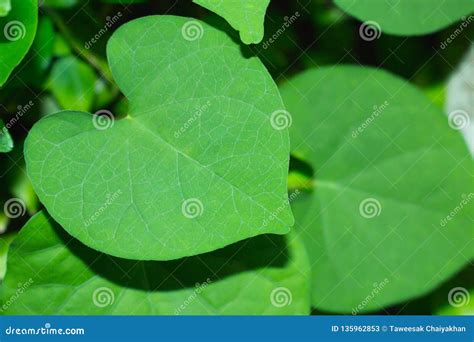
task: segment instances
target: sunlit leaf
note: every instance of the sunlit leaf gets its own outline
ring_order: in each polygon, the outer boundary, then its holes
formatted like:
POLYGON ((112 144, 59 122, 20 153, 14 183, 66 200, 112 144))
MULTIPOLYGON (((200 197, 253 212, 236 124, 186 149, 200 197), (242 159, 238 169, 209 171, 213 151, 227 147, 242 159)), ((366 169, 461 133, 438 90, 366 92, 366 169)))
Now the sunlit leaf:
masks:
POLYGON ((259 60, 243 56, 241 48, 224 33, 194 19, 166 16, 140 18, 121 26, 108 43, 109 63, 117 83, 130 102, 130 114, 125 118, 114 122, 105 110, 100 117, 81 112, 63 112, 44 118, 30 130, 25 149, 28 172, 38 196, 54 219, 71 234, 90 247, 116 256, 145 260, 167 260, 211 251, 246 238, 266 233, 286 234, 294 222, 287 201, 287 181, 289 150, 288 129, 273 122, 274 116, 284 109, 277 87, 259 60), (191 37, 187 29, 192 25, 201 33, 191 37))

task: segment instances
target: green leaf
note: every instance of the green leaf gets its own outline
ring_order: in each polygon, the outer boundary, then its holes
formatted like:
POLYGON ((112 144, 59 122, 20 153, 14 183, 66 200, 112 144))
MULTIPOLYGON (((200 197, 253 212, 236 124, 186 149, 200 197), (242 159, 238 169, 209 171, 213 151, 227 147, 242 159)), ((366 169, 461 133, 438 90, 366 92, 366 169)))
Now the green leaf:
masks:
POLYGON ((310 310, 309 299, 309 283, 305 275, 309 274, 309 267, 303 244, 292 235, 292 239, 274 235, 265 235, 244 241, 215 252, 171 262, 140 262, 115 258, 90 249, 68 235, 45 214, 39 213, 30 220, 11 245, 8 257, 8 271, 2 287, 2 302, 11 297, 19 287, 26 287, 25 291, 13 301, 4 313, 45 315, 80 314, 102 315, 109 314, 157 315, 234 314, 308 314, 310 310))
POLYGON ((240 32, 241 40, 246 44, 256 44, 262 41, 264 34, 264 21, 267 8, 269 4, 270 0, 228 0, 224 1, 206 0, 194 0, 192 1, 223 17, 232 27, 240 32))
POLYGON ((3 121, 0 120, 0 153, 5 153, 9 152, 13 149, 14 145, 13 146, 13 141, 8 131, 3 122, 3 121))
POLYGON ((23 87, 27 84, 36 86, 40 89, 43 85, 52 60, 55 37, 53 23, 49 17, 44 16, 40 18, 35 38, 32 47, 27 55, 25 59, 26 63, 22 67, 17 76, 15 81, 18 80, 18 87, 23 87))
POLYGON ((45 5, 49 7, 62 8, 66 8, 71 7, 77 5, 78 1, 79 0, 43 0, 45 5))
POLYGON ((386 0, 382 1, 370 0, 335 0, 335 3, 342 9, 351 15, 373 27, 379 26, 383 32, 396 35, 421 35, 434 32, 462 19, 474 11, 474 2, 471 0, 453 0, 447 1, 425 0, 386 0))
POLYGON ((91 110, 94 99, 94 88, 97 77, 92 67, 73 56, 68 56, 60 59, 54 64, 51 73, 48 83, 48 87, 51 91, 62 108, 84 111, 91 110))
POLYGON ((28 51, 33 41, 35 36, 38 17, 38 7, 37 0, 12 0, 12 9, 8 16, 0 18, 0 29, 2 34, 0 38, 0 86, 4 84, 13 70, 21 61, 28 51))
POLYGON ((59 35, 56 35, 55 38, 53 48, 53 54, 60 57, 63 57, 71 55, 71 48, 65 40, 63 36, 59 35))
POLYGON ((17 233, 10 233, 8 234, 4 234, 0 235, 0 284, 3 280, 6 272, 7 261, 7 257, 9 246, 15 237, 17 233))
POLYGON ((11 0, 0 0, 0 17, 2 17, 7 16, 11 9, 11 0))
POLYGON ((407 82, 382 71, 366 68, 342 66, 307 71, 285 84, 281 90, 288 109, 293 116, 293 124, 291 128, 292 152, 309 162, 315 171, 314 188, 311 193, 300 197, 293 206, 297 223, 295 227, 305 241, 313 270, 312 301, 314 306, 324 310, 342 312, 357 312, 376 309, 426 293, 454 274, 474 256, 473 230, 474 196, 473 162, 458 131, 450 128, 446 118, 437 106, 407 82))
POLYGON ((40 199, 54 219, 70 233, 88 246, 115 256, 144 260, 167 260, 211 251, 243 239, 265 233, 285 234, 293 224, 293 217, 287 202, 287 181, 289 150, 288 129, 273 122, 274 116, 284 109, 277 87, 258 58, 245 58, 238 46, 224 33, 196 20, 181 17, 153 16, 130 21, 115 32, 108 45, 108 58, 115 80, 130 102, 130 115, 115 122, 107 114, 101 117, 79 112, 63 112, 44 118, 30 130, 25 149, 28 173, 40 199), (202 30, 201 38, 194 40, 187 35, 190 24, 202 30))

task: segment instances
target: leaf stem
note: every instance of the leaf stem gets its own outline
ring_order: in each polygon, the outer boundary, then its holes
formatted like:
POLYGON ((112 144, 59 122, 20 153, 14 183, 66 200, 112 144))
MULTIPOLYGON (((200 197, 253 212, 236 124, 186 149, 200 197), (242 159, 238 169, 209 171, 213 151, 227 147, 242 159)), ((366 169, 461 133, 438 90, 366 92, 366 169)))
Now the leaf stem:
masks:
POLYGON ((113 95, 119 95, 120 91, 114 81, 111 71, 108 66, 107 62, 86 48, 76 40, 70 30, 64 22, 60 15, 54 10, 48 7, 48 13, 59 30, 63 35, 67 39, 65 39, 72 49, 88 62, 100 75, 110 83, 113 88, 113 95))

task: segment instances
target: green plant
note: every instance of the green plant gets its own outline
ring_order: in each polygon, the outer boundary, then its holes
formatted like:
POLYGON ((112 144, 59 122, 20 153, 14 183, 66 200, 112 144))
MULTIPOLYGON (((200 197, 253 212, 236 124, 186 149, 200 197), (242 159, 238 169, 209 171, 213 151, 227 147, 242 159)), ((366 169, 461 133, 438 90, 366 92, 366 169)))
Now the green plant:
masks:
MULTIPOLYGON (((41 3, 39 20, 35 0, 0 1, 0 27, 21 27, 19 39, 0 41, 0 100, 5 116, 0 124, 0 142, 4 211, 0 218, 0 229, 8 231, 0 239, 0 304, 3 314, 306 314, 317 311, 354 314, 373 312, 444 290, 447 281, 454 281, 453 291, 474 257, 474 162, 459 131, 459 123, 470 119, 462 109, 443 115, 444 86, 438 77, 440 61, 458 59, 464 47, 452 58, 442 55, 443 46, 425 59, 413 56, 412 48, 424 41, 386 36, 430 34, 462 19, 460 35, 469 31, 466 18, 474 9, 471 1, 456 0, 456 7, 443 2, 435 9, 445 16, 429 16, 434 0, 381 2, 338 0, 331 4, 314 1, 303 8, 268 0, 228 1, 194 0, 195 4, 178 8, 153 1, 96 0, 78 10, 78 1, 46 0, 41 3), (403 72, 417 71, 403 78, 381 68, 393 54, 413 57, 402 60, 403 72), (304 49, 295 44, 311 30, 330 31, 329 38, 315 37, 304 49), (382 54, 379 66, 336 65, 357 58, 368 60, 382 54), (266 40, 263 44, 265 12, 285 13, 284 20, 266 20, 266 40), (342 52, 325 50, 341 41, 342 52), (240 40, 232 36, 239 30, 240 40)), ((454 40, 450 28, 427 40, 462 45, 468 40, 454 40)), ((444 301, 431 312, 450 312, 444 301)), ((386 69, 399 70, 400 63, 387 63, 386 69)))

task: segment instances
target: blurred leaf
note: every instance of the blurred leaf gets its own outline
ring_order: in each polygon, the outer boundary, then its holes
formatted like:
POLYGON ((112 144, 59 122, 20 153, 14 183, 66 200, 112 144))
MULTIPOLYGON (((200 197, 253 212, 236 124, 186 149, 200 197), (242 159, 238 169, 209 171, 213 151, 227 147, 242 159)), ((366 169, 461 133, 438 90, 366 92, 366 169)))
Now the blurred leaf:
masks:
POLYGON ((107 108, 110 103, 118 94, 118 92, 115 87, 110 86, 108 82, 105 79, 101 78, 96 81, 95 88, 95 96, 96 94, 95 104, 96 108, 107 108))
POLYGON ((289 173, 288 182, 288 187, 290 190, 297 189, 312 189, 314 185, 312 179, 302 172, 298 171, 293 171, 289 173))
POLYGON ((5 153, 10 152, 13 148, 13 141, 8 131, 3 122, 3 121, 0 120, 0 153, 5 153))
POLYGON ((7 268, 6 270, 7 264, 7 256, 9 247, 11 243, 14 239, 16 235, 16 233, 10 233, 8 234, 0 235, 0 284, 4 278, 7 268))
POLYGON ((0 0, 0 17, 2 17, 7 16, 11 9, 11 1, 9 0, 0 0))
POLYGON ((426 89, 424 89, 425 93, 431 100, 434 103, 440 108, 444 108, 446 89, 446 88, 444 84, 436 84, 438 85, 433 85, 433 86, 426 89))
POLYGON ((13 183, 11 187, 11 192, 14 197, 21 199, 25 203, 26 209, 30 215, 35 214, 38 210, 40 205, 37 197, 34 191, 31 183, 29 179, 23 169, 25 165, 21 165, 22 171, 18 172, 13 183))
POLYGON ((68 235, 44 213, 39 213, 28 222, 11 245, 8 258, 8 271, 3 285, 2 300, 10 297, 17 289, 19 284, 30 283, 27 290, 5 310, 6 314, 70 314, 117 315, 124 314, 147 315, 194 315, 211 314, 232 315, 257 314, 274 315, 309 314, 309 283, 305 275, 309 274, 309 267, 304 248, 300 241, 291 235, 287 239, 277 235, 260 236, 225 248, 215 252, 171 262, 152 262, 118 259, 90 249, 68 235), (31 269, 37 270, 33 275, 31 269))
POLYGON ((8 222, 9 224, 9 219, 2 210, 1 212, 0 210, 0 234, 2 234, 7 230, 8 222))
POLYGON ((460 64, 452 74, 447 86, 445 110, 451 124, 455 128, 462 132, 471 153, 474 157, 474 44, 472 44, 460 64))
POLYGON ((448 1, 424 0, 401 0, 389 1, 367 0, 335 0, 335 3, 342 9, 351 15, 364 22, 372 28, 380 28, 382 32, 390 34, 401 35, 419 35, 431 33, 441 29, 459 20, 474 11, 474 0, 452 0, 448 1))
POLYGON ((443 113, 417 89, 405 81, 385 72, 367 68, 347 66, 336 66, 307 71, 284 84, 280 91, 293 120, 291 128, 292 150, 311 164, 315 172, 314 188, 311 194, 304 194, 293 203, 297 230, 306 244, 313 268, 313 306, 323 310, 348 313, 357 308, 358 312, 376 309, 421 295, 433 289, 463 267, 474 255, 473 231, 474 195, 473 163, 459 133, 450 128, 443 113))
POLYGON ((43 0, 44 5, 51 7, 62 8, 66 8, 74 6, 78 4, 78 0, 43 0))
POLYGON ((267 8, 269 4, 270 0, 228 0, 224 1, 206 0, 192 0, 196 3, 219 15, 228 21, 228 22, 232 27, 240 32, 241 40, 246 44, 256 44, 261 42, 264 34, 264 21, 267 8))
POLYGON ((35 36, 37 26, 38 14, 38 7, 37 0, 12 0, 12 9, 8 16, 0 18, 0 28, 3 33, 0 38, 0 86, 4 84, 7 80, 14 68, 19 64, 26 54, 31 46, 35 36))
POLYGON ((19 84, 22 88, 26 84, 33 85, 39 88, 43 85, 46 72, 50 66, 53 55, 53 51, 55 36, 53 24, 50 18, 44 16, 40 18, 38 26, 37 33, 31 48, 25 60, 25 63, 18 74, 19 84))
POLYGON ((94 69, 90 66, 73 56, 61 58, 54 63, 48 83, 48 87, 51 91, 63 109, 71 110, 90 111, 94 101, 94 91, 95 83, 97 78, 94 69))
POLYGON ((40 116, 42 117, 56 113, 61 110, 60 106, 59 105, 53 96, 48 95, 44 95, 46 96, 43 96, 40 104, 41 108, 40 109, 40 116))
POLYGON ((65 39, 60 35, 56 35, 54 43, 54 46, 53 51, 55 56, 63 57, 67 56, 71 54, 71 50, 70 46, 66 43, 65 39))

